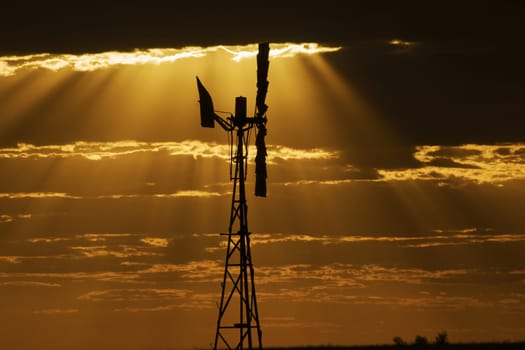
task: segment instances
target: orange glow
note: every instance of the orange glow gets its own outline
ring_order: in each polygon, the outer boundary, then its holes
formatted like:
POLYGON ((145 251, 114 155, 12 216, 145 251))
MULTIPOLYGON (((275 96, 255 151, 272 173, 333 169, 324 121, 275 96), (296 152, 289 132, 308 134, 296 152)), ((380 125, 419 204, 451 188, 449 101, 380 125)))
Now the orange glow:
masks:
MULTIPOLYGON (((257 44, 250 45, 156 49, 76 55, 44 54, 0 57, 0 174, 0 288, 8 347, 19 348, 20 333, 7 334, 12 329, 35 329, 28 339, 28 350, 61 338, 63 333, 74 334, 57 350, 69 349, 78 344, 103 349, 125 348, 205 348, 213 337, 226 241, 218 234, 227 228, 232 190, 228 136, 220 129, 200 129, 196 74, 205 83, 221 116, 232 114, 236 95, 246 96, 249 106, 255 105, 257 44)), ((500 144, 421 145, 408 148, 388 124, 383 111, 350 74, 351 51, 312 43, 271 44, 268 97, 268 199, 254 198, 254 131, 250 135, 246 184, 256 280, 266 347, 327 343, 336 344, 389 343, 394 335, 406 336, 443 329, 441 322, 465 318, 452 336, 460 341, 470 339, 462 333, 474 313, 498 320, 525 311, 524 266, 517 263, 525 238, 522 215, 525 173, 525 143, 500 144)), ((397 39, 389 43, 396 52, 418 44, 397 39)), ((471 333, 478 340, 493 323, 471 333)))

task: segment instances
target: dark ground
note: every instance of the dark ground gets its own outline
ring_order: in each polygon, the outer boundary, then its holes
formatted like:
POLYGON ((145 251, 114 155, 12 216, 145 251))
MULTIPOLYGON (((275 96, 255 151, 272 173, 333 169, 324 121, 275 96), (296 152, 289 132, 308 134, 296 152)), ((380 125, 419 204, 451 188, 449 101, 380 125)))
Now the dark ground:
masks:
POLYGON ((525 349, 525 341, 521 342, 504 342, 482 343, 453 343, 442 345, 431 344, 423 345, 415 345, 411 344, 407 345, 377 345, 355 346, 309 346, 301 347, 267 348, 267 350, 394 350, 398 349, 402 350, 417 349, 435 349, 458 350, 480 350, 495 349, 512 350, 525 349))

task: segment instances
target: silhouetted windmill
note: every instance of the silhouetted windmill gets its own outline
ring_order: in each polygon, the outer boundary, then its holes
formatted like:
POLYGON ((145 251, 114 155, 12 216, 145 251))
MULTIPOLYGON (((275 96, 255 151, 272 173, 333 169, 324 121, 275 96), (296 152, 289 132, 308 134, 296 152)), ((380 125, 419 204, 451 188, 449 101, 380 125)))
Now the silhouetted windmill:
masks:
POLYGON ((201 126, 213 128, 216 122, 230 134, 230 178, 233 182, 233 189, 229 227, 227 249, 218 318, 214 346, 215 350, 220 346, 225 346, 229 349, 241 349, 257 347, 262 350, 261 335, 254 280, 254 270, 251 257, 250 244, 250 233, 248 229, 247 210, 245 183, 247 168, 249 136, 251 130, 255 127, 257 131, 255 143, 257 150, 255 161, 255 196, 266 197, 266 150, 265 141, 267 120, 266 116, 267 106, 265 102, 268 86, 267 76, 269 65, 269 43, 260 43, 258 47, 257 62, 257 90, 255 115, 247 118, 246 105, 246 98, 241 96, 235 98, 235 115, 224 119, 215 113, 211 97, 197 76, 197 83, 200 101, 201 126), (236 150, 232 149, 235 134, 236 150), (252 330, 256 331, 256 335, 252 335, 252 330))

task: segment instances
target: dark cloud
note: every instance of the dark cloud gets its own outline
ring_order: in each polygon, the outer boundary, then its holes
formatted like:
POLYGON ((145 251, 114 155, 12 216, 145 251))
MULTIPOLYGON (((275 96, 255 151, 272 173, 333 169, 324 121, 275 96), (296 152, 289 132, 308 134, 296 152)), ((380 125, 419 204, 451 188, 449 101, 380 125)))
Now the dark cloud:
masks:
POLYGON ((446 158, 456 157, 463 158, 471 156, 481 156, 482 151, 478 149, 472 149, 456 147, 441 147, 434 151, 427 152, 428 155, 431 156, 446 158))
POLYGON ((400 36, 406 40, 438 40, 472 38, 480 38, 490 41, 506 41, 518 36, 516 30, 521 24, 515 1, 495 6, 494 2, 482 3, 471 1, 433 1, 425 3, 404 0, 393 3, 389 1, 375 1, 368 3, 347 4, 343 7, 279 7, 273 8, 243 7, 187 8, 167 7, 87 8, 71 10, 14 8, 5 8, 4 12, 9 14, 2 23, 2 31, 7 34, 2 43, 4 50, 82 50, 86 48, 101 50, 126 48, 199 44, 207 45, 220 43, 225 44, 266 40, 290 40, 339 41, 351 39, 373 39, 400 36), (69 35, 62 35, 66 29, 69 35))
POLYGON ((456 168, 475 169, 479 169, 479 167, 474 165, 468 164, 459 163, 453 160, 448 158, 443 158, 437 157, 425 164, 431 166, 443 167, 456 168))

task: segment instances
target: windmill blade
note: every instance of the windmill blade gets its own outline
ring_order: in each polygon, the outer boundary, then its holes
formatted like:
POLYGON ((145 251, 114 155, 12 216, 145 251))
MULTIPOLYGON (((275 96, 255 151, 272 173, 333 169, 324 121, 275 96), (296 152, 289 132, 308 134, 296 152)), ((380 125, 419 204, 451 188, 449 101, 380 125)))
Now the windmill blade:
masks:
POLYGON ((266 160, 267 152, 265 142, 265 137, 267 132, 266 127, 262 122, 258 127, 258 131, 256 136, 255 145, 256 143, 257 153, 255 159, 255 171, 256 175, 255 182, 255 196, 266 197, 267 187, 266 183, 267 175, 266 160))
POLYGON ((267 79, 269 64, 269 43, 259 43, 259 50, 257 56, 257 85, 256 106, 257 110, 256 117, 261 117, 265 114, 268 107, 265 103, 266 96, 269 82, 268 83, 267 79))
POLYGON ((260 121, 256 124, 258 129, 255 142, 256 144, 257 152, 255 160, 255 171, 256 175, 255 182, 255 195, 261 197, 266 197, 267 189, 267 174, 266 161, 267 151, 265 141, 265 137, 267 133, 266 124, 266 118, 262 119, 264 117, 268 107, 265 102, 267 92, 269 83, 267 79, 269 64, 268 58, 269 56, 269 43, 259 43, 259 51, 257 55, 257 84, 256 107, 256 117, 260 121))
POLYGON ((214 125, 215 118, 219 116, 217 116, 214 111, 212 99, 210 95, 201 82, 198 77, 196 77, 199 96, 200 109, 201 125, 203 127, 214 128, 215 124, 214 125))

